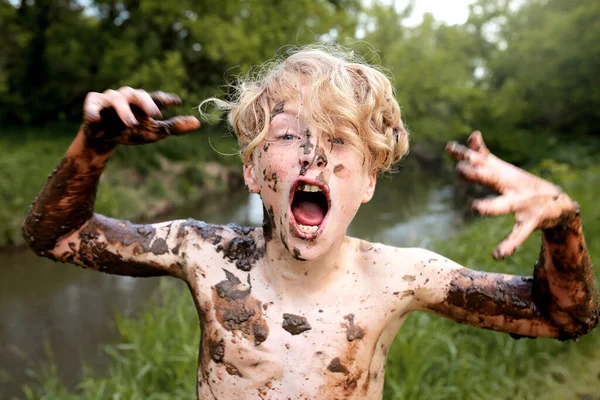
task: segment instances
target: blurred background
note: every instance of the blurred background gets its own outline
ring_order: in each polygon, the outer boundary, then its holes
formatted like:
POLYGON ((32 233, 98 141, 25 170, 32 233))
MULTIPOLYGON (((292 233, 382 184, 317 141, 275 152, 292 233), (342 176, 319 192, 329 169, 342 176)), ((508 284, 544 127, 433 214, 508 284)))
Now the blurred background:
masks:
MULTIPOLYGON (((153 0, 0 0, 0 399, 194 399, 199 332, 195 309, 184 285, 162 278, 136 279, 104 275, 40 259, 24 248, 19 229, 28 207, 76 133, 86 92, 126 86, 179 93, 185 104, 171 112, 197 115, 197 104, 209 96, 227 97, 229 82, 292 46, 318 42, 341 44, 363 55, 368 62, 381 66, 391 78, 411 136, 411 152, 394 173, 381 176, 374 200, 361 209, 348 234, 393 245, 427 247, 474 269, 529 275, 539 252, 540 238, 536 233, 509 261, 492 262, 491 250, 511 230, 512 218, 477 219, 467 213, 471 199, 486 192, 454 179, 451 160, 442 152, 446 140, 464 140, 473 129, 480 129, 491 150, 503 158, 555 182, 580 203, 589 249, 596 265, 600 251, 599 166, 600 128, 600 3, 596 0, 426 0, 406 1, 346 0, 184 0, 176 2, 153 0)), ((507 335, 466 327, 426 314, 411 315, 389 351, 384 399, 600 399, 600 335, 597 331, 573 344, 544 339, 515 341, 507 335)), ((191 217, 211 222, 261 225, 261 200, 244 192, 236 144, 226 125, 215 118, 198 132, 150 146, 119 148, 102 178, 96 211, 115 217, 144 221, 191 217)))

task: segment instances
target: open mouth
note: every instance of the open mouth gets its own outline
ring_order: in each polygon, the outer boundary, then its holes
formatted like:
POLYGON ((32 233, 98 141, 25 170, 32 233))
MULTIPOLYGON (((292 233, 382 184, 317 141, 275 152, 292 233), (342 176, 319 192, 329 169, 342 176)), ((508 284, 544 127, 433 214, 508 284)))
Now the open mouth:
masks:
POLYGON ((293 186, 290 194, 291 214, 291 231, 296 236, 303 239, 310 240, 315 239, 323 229, 328 216, 330 205, 329 189, 320 182, 303 178, 298 180, 293 186))

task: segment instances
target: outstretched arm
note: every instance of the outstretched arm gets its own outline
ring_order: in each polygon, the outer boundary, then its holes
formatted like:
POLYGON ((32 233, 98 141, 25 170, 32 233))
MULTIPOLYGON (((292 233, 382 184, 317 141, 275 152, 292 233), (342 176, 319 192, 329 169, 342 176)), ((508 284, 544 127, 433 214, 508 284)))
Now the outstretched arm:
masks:
POLYGON ((152 225, 137 225, 93 214, 98 182, 109 158, 118 144, 133 145, 151 143, 172 135, 178 135, 199 127, 199 121, 193 117, 178 117, 163 121, 152 119, 161 115, 158 107, 181 103, 177 96, 160 92, 150 95, 143 91, 125 87, 117 91, 111 90, 101 93, 89 93, 84 104, 84 122, 64 157, 49 177, 47 183, 33 202, 22 228, 24 239, 37 254, 61 261, 74 263, 111 273, 135 276, 145 276, 171 274, 177 275, 177 269, 170 267, 175 259, 171 252, 165 250, 169 244, 175 246, 178 228, 171 223, 152 225))
POLYGON ((494 258, 500 259, 511 255, 535 229, 542 229, 542 249, 532 277, 523 277, 473 271, 437 258, 435 265, 442 273, 421 289, 418 294, 421 309, 426 309, 455 320, 477 326, 525 336, 543 336, 564 339, 575 339, 587 333, 597 325, 599 316, 599 306, 593 269, 583 235, 579 207, 560 189, 548 182, 501 160, 490 153, 484 144, 480 132, 474 132, 469 139, 469 148, 451 142, 446 150, 458 160, 457 170, 458 174, 471 181, 485 185, 499 192, 500 196, 491 199, 477 200, 473 203, 473 209, 483 215, 497 215, 515 213, 515 225, 511 233, 493 252, 494 258))

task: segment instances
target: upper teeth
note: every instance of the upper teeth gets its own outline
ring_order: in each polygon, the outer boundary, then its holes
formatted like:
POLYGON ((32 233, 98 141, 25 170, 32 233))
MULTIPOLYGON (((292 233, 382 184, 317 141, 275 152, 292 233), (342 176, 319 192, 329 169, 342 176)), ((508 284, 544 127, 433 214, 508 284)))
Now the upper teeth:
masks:
POLYGON ((299 185, 298 185, 296 190, 298 191, 313 192, 318 192, 322 190, 317 186, 315 185, 305 184, 301 184, 299 185))

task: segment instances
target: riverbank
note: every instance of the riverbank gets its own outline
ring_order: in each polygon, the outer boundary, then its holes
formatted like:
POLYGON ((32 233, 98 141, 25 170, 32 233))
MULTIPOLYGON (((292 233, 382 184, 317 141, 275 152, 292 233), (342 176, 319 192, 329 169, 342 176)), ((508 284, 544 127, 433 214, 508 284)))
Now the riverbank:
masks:
MULTIPOLYGON (((236 143, 232 136, 208 127, 181 137, 173 137, 152 145, 118 148, 101 179, 96 206, 97 212, 118 218, 140 221, 154 219, 183 204, 194 204, 208 194, 243 186, 240 161, 235 149, 236 143)), ((42 128, 4 128, 0 142, 0 197, 3 205, 0 209, 0 248, 23 245, 20 228, 29 206, 46 181, 48 175, 59 162, 77 132, 78 125, 55 124, 42 128)))

